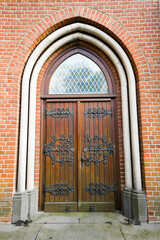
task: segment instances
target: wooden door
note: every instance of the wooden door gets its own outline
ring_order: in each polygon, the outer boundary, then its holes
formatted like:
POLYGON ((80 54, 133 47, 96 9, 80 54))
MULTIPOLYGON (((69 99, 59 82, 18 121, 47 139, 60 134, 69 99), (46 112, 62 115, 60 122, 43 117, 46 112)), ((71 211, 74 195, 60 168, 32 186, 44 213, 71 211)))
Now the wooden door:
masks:
POLYGON ((115 149, 114 113, 112 99, 101 99, 97 100, 91 99, 80 99, 78 100, 74 100, 54 102, 48 102, 45 112, 46 112, 46 142, 44 146, 44 152, 46 160, 46 173, 45 196, 45 211, 115 211, 115 195, 117 191, 116 180, 115 149))
POLYGON ((81 103, 80 115, 81 114, 80 120, 81 148, 81 166, 79 172, 79 189, 80 193, 79 200, 79 211, 115 211, 115 201, 116 185, 114 173, 115 173, 114 165, 115 149, 114 128, 113 121, 114 117, 112 104, 110 100, 106 101, 95 101, 88 101, 86 100, 81 103))
POLYGON ((44 211, 77 211, 77 153, 77 106, 76 102, 50 102, 52 103, 47 103, 47 107, 45 111, 46 121, 47 122, 46 129, 46 143, 44 147, 44 153, 46 157, 46 172, 45 195, 45 202, 44 211))

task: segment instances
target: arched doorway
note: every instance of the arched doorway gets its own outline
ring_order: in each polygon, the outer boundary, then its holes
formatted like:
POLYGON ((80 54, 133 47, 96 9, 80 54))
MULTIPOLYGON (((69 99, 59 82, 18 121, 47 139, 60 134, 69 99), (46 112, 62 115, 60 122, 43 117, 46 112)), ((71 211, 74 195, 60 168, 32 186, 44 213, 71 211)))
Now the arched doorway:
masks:
POLYGON ((42 160, 42 171, 43 193, 40 200, 45 211, 113 211, 120 208, 119 160, 118 155, 116 109, 116 93, 114 77, 109 67, 103 59, 93 51, 81 46, 77 46, 68 49, 59 55, 49 66, 44 77, 42 88, 42 111, 43 115, 42 120, 42 152, 41 156, 42 160))
MULTIPOLYGON (((140 161, 139 141, 138 126, 137 109, 135 76, 131 62, 124 50, 117 41, 106 32, 101 30, 96 27, 86 24, 77 22, 63 27, 53 32, 41 41, 33 51, 27 62, 23 72, 22 83, 21 106, 19 145, 19 154, 17 184, 17 191, 14 195, 13 204, 13 222, 19 219, 20 214, 24 213, 22 219, 26 219, 26 216, 32 216, 37 210, 37 205, 35 199, 37 195, 34 182, 35 143, 36 91, 36 86, 39 72, 43 65, 51 54, 70 42, 78 40, 78 39, 91 44, 103 51, 111 60, 116 68, 120 79, 122 107, 123 139, 124 153, 125 179, 125 186, 123 190, 123 200, 122 198, 124 215, 130 218, 144 220, 146 221, 146 197, 145 193, 142 189, 140 161), (17 204, 20 206, 18 216, 16 209, 17 204), (19 203, 20 200, 21 206, 19 203)), ((44 178, 40 183, 40 196, 43 189, 44 191, 44 185, 42 188, 42 183, 46 183, 44 178)), ((44 197, 41 197, 40 205, 39 209, 43 209, 44 197)), ((42 149, 41 156, 43 155, 43 144, 41 148, 42 149)), ((42 167, 41 172, 44 173, 44 168, 42 167)), ((41 178, 45 176, 45 174, 41 174, 41 178)), ((41 99, 46 99, 44 95, 41 99)))

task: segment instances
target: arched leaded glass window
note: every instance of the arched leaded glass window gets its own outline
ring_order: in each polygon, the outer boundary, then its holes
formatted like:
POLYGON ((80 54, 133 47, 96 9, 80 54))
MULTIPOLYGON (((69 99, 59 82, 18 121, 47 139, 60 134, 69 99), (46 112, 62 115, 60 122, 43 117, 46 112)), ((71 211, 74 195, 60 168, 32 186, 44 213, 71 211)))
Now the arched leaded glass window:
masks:
POLYGON ((108 85, 105 77, 102 71, 98 65, 90 59, 87 57, 79 53, 78 53, 71 56, 62 62, 56 69, 51 77, 49 85, 49 94, 87 94, 108 93, 108 85))

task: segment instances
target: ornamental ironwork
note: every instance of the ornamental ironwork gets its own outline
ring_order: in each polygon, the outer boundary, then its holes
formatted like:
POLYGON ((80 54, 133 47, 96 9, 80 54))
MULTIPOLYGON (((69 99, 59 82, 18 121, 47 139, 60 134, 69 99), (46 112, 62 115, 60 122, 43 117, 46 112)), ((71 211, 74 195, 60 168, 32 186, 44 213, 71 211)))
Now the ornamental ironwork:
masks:
POLYGON ((112 187, 102 183, 91 183, 90 182, 89 187, 86 187, 84 188, 85 192, 89 191, 90 195, 101 195, 105 194, 104 195, 110 192, 114 191, 116 195, 117 193, 117 189, 116 191, 117 183, 113 184, 115 185, 113 186, 112 187))
POLYGON ((111 117, 113 116, 113 112, 112 112, 113 110, 111 106, 110 110, 106 110, 103 106, 102 108, 98 107, 97 108, 95 107, 89 107, 87 111, 84 111, 84 115, 88 115, 89 118, 96 118, 96 117, 98 118, 103 117, 107 115, 111 115, 111 117))
POLYGON ((52 160, 52 165, 55 165, 57 161, 58 162, 59 162, 61 166, 63 166, 65 162, 70 162, 68 163, 72 166, 74 162, 73 163, 74 157, 74 148, 70 147, 73 146, 73 135, 69 135, 71 136, 69 138, 65 138, 64 135, 60 135, 62 136, 58 138, 57 139, 55 135, 52 135, 52 139, 51 143, 47 144, 44 145, 44 154, 50 156, 50 157, 52 160), (72 152, 72 156, 70 155, 72 152))
POLYGON ((98 137, 97 133, 96 135, 95 133, 93 138, 90 138, 88 134, 86 132, 85 137, 85 142, 86 142, 88 146, 83 149, 83 152, 89 152, 89 157, 82 155, 81 163, 82 161, 82 165, 83 167, 86 162, 86 166, 90 166, 91 162, 95 162, 93 163, 97 166, 99 162, 104 162, 106 165, 109 155, 114 153, 113 145, 112 144, 107 142, 106 140, 106 136, 104 133, 102 137, 98 137))
POLYGON ((61 196, 65 196, 63 195, 68 196, 71 190, 72 193, 73 191, 74 193, 74 187, 69 187, 69 185, 67 182, 66 184, 62 183, 56 183, 58 184, 54 184, 49 187, 47 187, 45 188, 45 192, 48 192, 52 194, 52 195, 61 196))
POLYGON ((45 115, 44 113, 44 118, 47 118, 47 116, 52 116, 54 118, 64 118, 68 119, 70 116, 74 114, 74 112, 69 110, 69 108, 62 108, 52 109, 51 111, 47 111, 47 108, 44 109, 45 115))

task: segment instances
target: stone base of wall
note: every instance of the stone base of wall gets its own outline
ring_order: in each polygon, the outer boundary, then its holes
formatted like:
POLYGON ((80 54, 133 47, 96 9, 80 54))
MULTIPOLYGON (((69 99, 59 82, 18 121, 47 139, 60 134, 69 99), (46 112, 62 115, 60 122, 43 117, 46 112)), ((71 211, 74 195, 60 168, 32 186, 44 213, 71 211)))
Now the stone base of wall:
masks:
POLYGON ((131 219, 132 219, 132 203, 131 198, 132 190, 130 189, 124 188, 122 192, 122 203, 123 215, 128 218, 131 219))
POLYGON ((147 204, 146 195, 144 191, 133 191, 132 194, 132 217, 135 221, 137 220, 141 222, 147 222, 147 204))
POLYGON ((142 222, 147 222, 147 206, 146 195, 144 191, 137 191, 133 190, 133 191, 124 188, 122 192, 122 198, 123 204, 122 202, 123 208, 123 215, 128 218, 129 218, 131 223, 135 224, 139 224, 142 222))
POLYGON ((38 193, 36 189, 32 190, 34 191, 28 191, 21 193, 16 192, 13 197, 13 202, 12 219, 12 223, 16 223, 19 219, 20 220, 24 221, 32 218, 38 211, 38 193))

